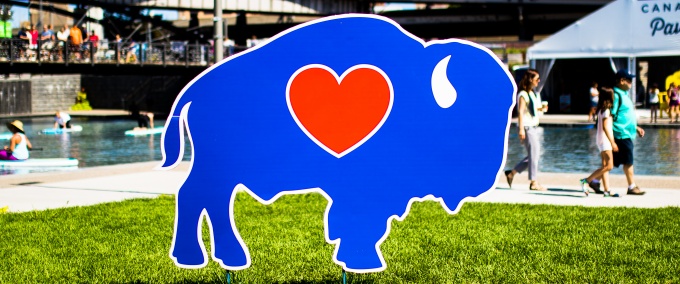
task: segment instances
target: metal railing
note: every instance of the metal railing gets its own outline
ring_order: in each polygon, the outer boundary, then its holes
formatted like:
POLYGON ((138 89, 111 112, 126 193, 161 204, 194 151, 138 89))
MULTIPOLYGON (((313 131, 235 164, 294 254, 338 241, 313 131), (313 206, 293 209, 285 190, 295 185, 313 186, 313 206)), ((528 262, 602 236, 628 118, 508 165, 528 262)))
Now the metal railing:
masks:
MULTIPOLYGON (((145 42, 138 43, 132 42, 125 44, 118 42, 109 42, 105 40, 96 43, 92 42, 84 42, 78 45, 65 41, 38 41, 33 45, 29 41, 20 39, 0 39, 0 62, 27 62, 59 64, 108 64, 157 65, 164 65, 206 66, 214 63, 214 50, 211 45, 194 43, 173 41, 164 43, 153 43, 149 44, 145 42)), ((237 51, 241 51, 245 48, 224 47, 225 57, 232 55, 237 51)))

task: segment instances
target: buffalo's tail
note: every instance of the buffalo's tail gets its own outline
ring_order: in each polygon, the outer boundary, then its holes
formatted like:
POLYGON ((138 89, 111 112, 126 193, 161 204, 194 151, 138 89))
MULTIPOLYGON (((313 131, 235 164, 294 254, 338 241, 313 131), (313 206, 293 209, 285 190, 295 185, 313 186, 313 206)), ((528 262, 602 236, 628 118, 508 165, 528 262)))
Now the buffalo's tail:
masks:
POLYGON ((161 143, 161 150, 163 158, 160 168, 173 168, 180 162, 184 154, 185 143, 184 134, 187 118, 188 109, 191 103, 190 102, 182 106, 176 105, 171 116, 167 118, 165 130, 163 133, 161 143))

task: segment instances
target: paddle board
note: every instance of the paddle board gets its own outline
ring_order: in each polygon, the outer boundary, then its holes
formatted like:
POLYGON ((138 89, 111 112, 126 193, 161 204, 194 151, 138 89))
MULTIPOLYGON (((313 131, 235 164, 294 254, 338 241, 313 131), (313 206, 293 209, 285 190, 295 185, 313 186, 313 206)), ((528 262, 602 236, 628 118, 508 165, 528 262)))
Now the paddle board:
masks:
POLYGON ((52 128, 44 129, 40 132, 43 134, 60 134, 70 132, 78 132, 82 131, 82 126, 78 125, 74 125, 70 128, 62 128, 64 129, 56 128, 52 128))
POLYGON ((7 140, 11 139, 11 138, 13 135, 13 133, 6 132, 8 133, 0 133, 0 140, 7 140))
POLYGON ((23 168, 28 168, 51 167, 78 167, 78 160, 74 158, 44 158, 46 159, 38 158, 30 158, 26 160, 17 160, 13 161, 9 160, 0 160, 0 169, 23 168))
POLYGON ((133 136, 142 135, 157 134, 162 133, 162 132, 164 128, 162 127, 157 127, 155 128, 150 128, 138 130, 131 130, 125 131, 125 135, 133 136))

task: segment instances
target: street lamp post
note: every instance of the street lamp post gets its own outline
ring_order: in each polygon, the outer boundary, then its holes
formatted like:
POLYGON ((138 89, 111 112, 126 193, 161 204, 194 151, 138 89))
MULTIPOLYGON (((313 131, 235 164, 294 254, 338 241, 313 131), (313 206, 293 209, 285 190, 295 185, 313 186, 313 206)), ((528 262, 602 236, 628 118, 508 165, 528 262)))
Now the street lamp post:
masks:
POLYGON ((214 27, 215 33, 214 38, 214 42, 215 62, 220 62, 223 58, 223 30, 222 7, 222 0, 214 0, 214 27))

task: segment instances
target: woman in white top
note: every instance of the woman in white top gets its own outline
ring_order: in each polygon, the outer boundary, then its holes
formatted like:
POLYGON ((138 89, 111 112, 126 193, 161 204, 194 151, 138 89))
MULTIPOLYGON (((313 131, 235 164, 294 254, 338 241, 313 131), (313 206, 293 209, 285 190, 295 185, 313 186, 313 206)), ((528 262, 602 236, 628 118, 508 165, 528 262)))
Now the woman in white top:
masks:
POLYGON ((7 124, 8 129, 13 133, 9 146, 4 146, 4 150, 0 150, 0 160, 25 160, 29 158, 29 151, 27 151, 33 147, 27 137, 24 135, 23 124, 20 120, 16 120, 12 122, 7 124))
POLYGON ((657 121, 657 115, 660 101, 659 100, 659 96, 660 90, 659 92, 658 84, 654 83, 650 89, 649 92, 650 117, 650 123, 656 123, 657 121))
POLYGON ((70 34, 70 30, 69 30, 67 25, 65 25, 57 32, 57 36, 58 44, 57 42, 58 50, 59 60, 62 60, 64 51, 67 46, 68 39, 70 34))
POLYGON ((539 132, 537 128, 539 123, 538 116, 543 112, 547 111, 548 106, 542 106, 540 96, 533 91, 540 81, 539 73, 533 69, 528 69, 521 81, 519 85, 518 120, 519 136, 520 140, 526 147, 528 155, 511 170, 504 171, 510 188, 515 174, 522 172, 528 168, 530 184, 530 190, 547 190, 536 181, 538 170, 538 161, 540 153, 540 147, 539 132))
POLYGON ((598 118, 597 124, 596 143, 600 152, 601 160, 602 160, 601 167, 596 170, 588 177, 580 180, 582 189, 586 196, 588 195, 588 186, 594 179, 601 179, 601 182, 604 188, 604 196, 607 197, 609 196, 618 197, 618 194, 611 195, 610 193, 608 175, 610 170, 613 169, 613 152, 618 152, 618 147, 614 140, 612 124, 613 123, 613 119, 611 115, 611 109, 613 105, 613 98, 614 94, 612 89, 608 88, 602 88, 597 108, 598 118))

